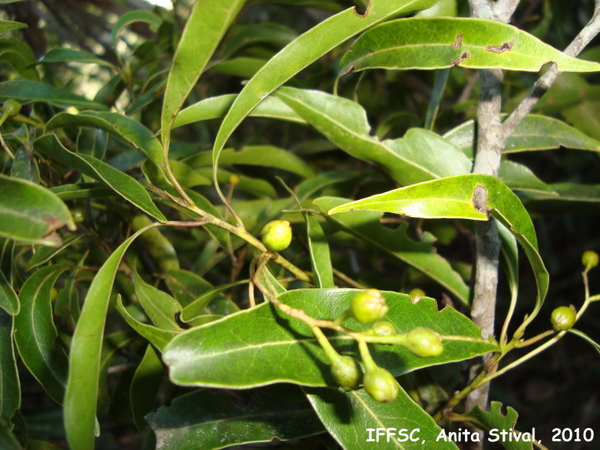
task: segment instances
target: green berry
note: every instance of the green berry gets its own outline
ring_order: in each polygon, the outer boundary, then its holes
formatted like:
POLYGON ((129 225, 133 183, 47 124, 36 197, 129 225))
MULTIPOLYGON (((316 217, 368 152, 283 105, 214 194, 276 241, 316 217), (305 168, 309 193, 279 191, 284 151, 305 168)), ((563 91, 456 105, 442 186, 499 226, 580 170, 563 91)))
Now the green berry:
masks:
POLYGON ((410 291, 408 295, 410 296, 412 302, 414 303, 418 302, 421 298, 425 296, 426 294, 422 289, 418 288, 414 288, 414 289, 410 291))
POLYGON ((393 336, 397 334, 397 331, 395 327, 392 323, 385 321, 381 321, 383 322, 378 322, 374 324, 371 330, 372 334, 376 336, 393 336))
POLYGON ((589 270, 597 266, 599 261, 599 257, 597 253, 593 251, 585 251, 582 256, 582 262, 584 266, 587 270, 589 270))
POLYGON ((15 116, 16 115, 20 112, 22 105, 17 101, 13 99, 8 99, 3 105, 3 114, 9 117, 15 116))
POLYGON ((386 303, 385 299, 377 289, 367 289, 369 290, 362 291, 355 295, 351 301, 350 310, 354 318, 361 323, 371 323, 383 318, 389 309, 386 303))
POLYGON ((84 221, 85 219, 85 213, 83 209, 79 208, 73 208, 71 211, 72 216, 75 223, 80 223, 84 221))
POLYGON ((292 230, 289 222, 284 220, 275 220, 266 224, 263 228, 261 234, 261 238, 263 243, 268 250, 272 252, 280 252, 286 249, 290 245, 292 238, 292 230))
POLYGON ((439 334, 428 328, 420 327, 410 331, 404 335, 405 339, 402 345, 415 355, 423 358, 439 356, 443 351, 443 345, 439 334))
POLYGON ((356 389, 360 385, 362 378, 362 372, 356 360, 349 356, 341 356, 331 367, 331 372, 334 379, 343 389, 348 390, 356 389))
POLYGON ((380 367, 376 367, 366 373, 364 377, 364 386, 367 393, 375 400, 379 402, 389 402, 394 400, 398 397, 400 390, 399 384, 390 372, 380 367))
POLYGON ((562 306, 554 309, 551 314, 551 322, 554 330, 558 332, 559 331, 564 331, 570 329, 574 324, 576 320, 576 312, 573 306, 562 306))

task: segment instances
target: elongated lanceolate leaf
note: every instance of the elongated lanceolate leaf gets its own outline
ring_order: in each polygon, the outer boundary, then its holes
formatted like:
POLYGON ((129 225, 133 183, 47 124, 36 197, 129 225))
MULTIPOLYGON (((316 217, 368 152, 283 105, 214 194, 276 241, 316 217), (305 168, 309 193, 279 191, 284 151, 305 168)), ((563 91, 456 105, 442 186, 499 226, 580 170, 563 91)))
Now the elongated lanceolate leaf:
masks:
POLYGON ((313 272, 313 277, 318 288, 334 288, 333 270, 331 261, 329 245, 328 245, 325 234, 315 215, 306 213, 304 214, 306 222, 311 265, 313 272))
POLYGON ((195 3, 180 40, 174 58, 172 67, 168 77, 161 117, 161 129, 164 137, 169 137, 173 121, 193 88, 228 28, 245 2, 245 0, 203 0, 195 3))
MULTIPOLYGON (((600 152, 600 141, 592 138, 564 122, 548 116, 529 114, 508 138, 503 153, 512 153, 530 151, 558 149, 562 147, 567 148, 600 152)), ((447 132, 443 137, 454 145, 469 157, 473 158, 475 146, 475 126, 474 121, 470 120, 447 132)))
MULTIPOLYGON (((196 103, 182 110, 177 116, 173 124, 173 128, 183 126, 191 123, 218 118, 224 117, 237 97, 237 94, 228 94, 215 97, 211 97, 196 103)), ((262 117, 278 119, 296 123, 305 124, 306 122, 288 106, 278 98, 269 96, 248 114, 252 117, 262 117)))
POLYGON ((545 64, 551 62, 556 63, 560 72, 593 72, 600 71, 600 64, 571 57, 544 43, 535 37, 513 26, 490 20, 469 18, 411 18, 392 21, 374 28, 363 34, 353 45, 341 62, 341 73, 376 68, 401 70, 410 69, 438 69, 456 66, 479 69, 489 69, 493 68, 537 72, 545 64))
POLYGON ((121 15, 115 23, 111 32, 111 41, 115 46, 120 33, 124 28, 131 24, 139 22, 143 22, 148 24, 152 30, 157 30, 163 20, 156 14, 150 11, 140 10, 132 10, 134 11, 129 11, 121 15))
POLYGON ((220 152, 228 139, 244 118, 263 100, 273 91, 316 60, 355 35, 395 15, 405 14, 432 6, 438 0, 371 0, 368 8, 364 15, 358 14, 355 8, 349 8, 325 20, 291 42, 265 64, 246 85, 231 107, 220 128, 213 147, 213 163, 216 168, 220 152))
POLYGON ((89 288, 73 337, 70 352, 68 381, 64 401, 64 420, 67 439, 70 447, 80 449, 90 449, 94 448, 97 401, 97 397, 99 386, 102 343, 107 312, 115 277, 123 256, 131 243, 144 231, 150 227, 146 227, 133 235, 120 245, 111 255, 96 274, 89 288))
POLYGON ((12 316, 18 314, 20 307, 19 299, 12 286, 6 278, 2 270, 0 270, 0 309, 2 309, 7 313, 12 316))
MULTIPOLYGON (((451 266, 447 260, 438 254, 434 246, 435 237, 426 232, 419 243, 409 236, 408 223, 395 230, 381 225, 380 220, 384 213, 375 211, 358 214, 342 214, 331 216, 330 220, 336 225, 369 244, 385 252, 417 269, 444 287, 465 305, 469 304, 469 288, 460 275, 451 266)), ((333 208, 346 203, 345 199, 326 197, 322 197, 313 201, 324 214, 333 208)))
POLYGON ((204 450, 220 449, 238 444, 269 442, 274 438, 282 440, 298 439, 324 432, 323 426, 306 400, 301 398, 289 400, 276 392, 271 394, 255 390, 244 396, 245 407, 241 408, 236 405, 233 398, 222 392, 214 392, 207 390, 199 390, 174 399, 170 407, 162 407, 156 412, 148 416, 148 421, 156 434, 159 448, 171 448, 181 450, 196 450, 200 441, 204 450))
POLYGON ((20 292, 21 310, 15 318, 15 340, 22 360, 32 374, 44 388, 50 397, 58 403, 62 403, 66 384, 68 361, 66 353, 58 341, 58 335, 54 322, 50 294, 51 290, 60 274, 66 269, 65 267, 47 266, 37 271, 27 279, 20 292))
POLYGON ((433 132, 421 129, 412 129, 407 132, 405 138, 382 141, 370 134, 370 128, 365 110, 358 103, 320 91, 281 87, 274 94, 286 103, 301 117, 314 127, 342 150, 359 159, 376 162, 386 169, 400 184, 406 185, 441 177, 461 174, 470 172, 472 164, 460 151, 433 132))
POLYGON ((91 63, 109 67, 116 69, 113 64, 90 53, 80 50, 65 48, 55 48, 50 50, 41 58, 37 62, 37 64, 60 63, 70 63, 74 62, 79 63, 91 63))
POLYGON ((0 174, 0 236, 5 236, 16 240, 45 245, 56 246, 60 245, 60 238, 53 232, 66 225, 74 232, 76 226, 66 205, 54 194, 41 186, 22 179, 5 176, 0 174))
POLYGON ((60 162, 68 167, 79 171, 99 181, 103 182, 124 198, 151 216, 162 221, 166 221, 165 217, 152 201, 148 193, 134 178, 91 156, 87 155, 81 155, 71 152, 64 147, 54 135, 45 135, 34 141, 34 146, 36 150, 51 158, 60 162))
POLYGON ((351 211, 377 211, 394 213, 419 218, 448 218, 478 220, 488 220, 488 212, 507 227, 522 246, 533 269, 538 289, 538 294, 533 316, 539 311, 548 289, 549 275, 539 254, 536 234, 529 214, 517 196, 497 178, 486 175, 469 174, 426 182, 394 190, 338 206, 330 210, 329 214, 351 211), (484 210, 480 210, 475 207, 473 198, 477 188, 484 188, 487 194, 487 203, 484 210))
POLYGON ((13 21, 0 20, 0 34, 2 34, 15 29, 25 28, 28 26, 24 23, 13 21))
POLYGON ((404 389, 400 388, 400 393, 397 399, 388 403, 375 402, 363 389, 347 392, 342 390, 305 388, 310 402, 328 431, 345 450, 361 450, 371 447, 384 450, 397 450, 408 449, 421 450, 427 448, 439 450, 458 449, 452 441, 437 440, 441 429, 427 412, 413 401, 404 389), (377 430, 390 430, 390 436, 378 435, 377 430), (402 434, 399 430, 406 430, 402 434))
POLYGON ((21 392, 18 372, 13 340, 14 332, 14 319, 0 308, 0 418, 11 418, 20 406, 21 398, 21 392))
POLYGON ((136 370, 131 384, 130 393, 130 403, 134 422, 139 430, 143 430, 148 424, 144 421, 144 416, 153 410, 156 400, 156 395, 158 392, 164 376, 164 367, 161 360, 152 345, 148 345, 143 358, 136 370))
MULTIPOLYGON (((229 388, 246 388, 281 382, 288 382, 310 386, 336 386, 331 377, 327 358, 307 325, 282 313, 268 302, 254 308, 235 313, 215 322, 188 330, 174 338, 164 349, 163 360, 169 367, 171 380, 177 384, 186 385, 229 388)), ((372 353, 376 361, 397 375, 423 367, 471 358, 479 354, 497 350, 496 345, 482 339, 479 328, 467 318, 450 307, 438 312, 435 300, 424 298, 415 305, 408 295, 385 291, 384 295, 390 308, 386 318, 402 332, 420 326, 431 327, 444 337, 444 352, 436 358, 419 358, 396 346, 375 346, 372 353)), ((332 320, 341 315, 348 307, 352 298, 358 291, 350 289, 300 289, 282 293, 278 298, 290 306, 302 309, 312 317, 332 320)), ((342 353, 357 352, 354 341, 344 336, 331 337, 332 344, 342 353)), ((362 330, 367 327, 349 319, 343 324, 353 329, 362 330)))
POLYGON ((26 80, 14 80, 0 83, 0 102, 4 102, 8 99, 12 99, 16 100, 22 104, 39 103, 37 102, 47 103, 60 108, 74 107, 83 110, 107 110, 106 106, 89 100, 72 92, 63 90, 41 82, 26 80))
POLYGON ((139 275, 135 269, 133 275, 135 292, 142 307, 151 320, 157 328, 168 330, 179 331, 180 329, 176 319, 177 315, 182 311, 181 307, 175 299, 168 294, 146 283, 139 275))

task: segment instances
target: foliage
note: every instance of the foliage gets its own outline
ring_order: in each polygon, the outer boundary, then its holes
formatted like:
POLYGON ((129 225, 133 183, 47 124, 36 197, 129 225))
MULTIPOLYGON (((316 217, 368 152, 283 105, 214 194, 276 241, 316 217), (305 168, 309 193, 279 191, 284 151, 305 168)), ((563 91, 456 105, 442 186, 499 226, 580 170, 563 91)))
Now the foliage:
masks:
POLYGON ((600 295, 591 295, 588 276, 599 256, 587 247, 582 266, 584 293, 557 303, 549 276, 562 261, 550 246, 547 213, 597 213, 600 194, 598 178, 577 172, 581 158, 596 166, 600 143, 593 130, 597 105, 593 75, 600 65, 557 50, 544 39, 556 5, 548 1, 537 24, 524 4, 517 9, 520 27, 465 15, 454 1, 416 0, 370 0, 355 7, 342 0, 299 2, 281 1, 203 0, 190 5, 181 0, 173 10, 129 11, 112 23, 111 58, 74 48, 51 48, 37 61, 21 36, 26 24, 0 19, 1 102, 0 207, 0 447, 10 449, 40 445, 38 438, 79 449, 109 446, 111 423, 137 429, 147 448, 221 448, 237 444, 301 439, 316 447, 364 448, 381 428, 397 430, 392 439, 377 441, 378 448, 416 448, 435 441, 436 448, 458 448, 455 442, 438 438, 455 429, 503 430, 517 441, 503 442, 505 448, 533 448, 516 437, 528 436, 514 405, 507 398, 491 403, 491 410, 465 409, 464 398, 491 381, 498 383, 571 333, 598 350, 597 336, 586 321, 600 295), (479 69, 505 69, 503 100, 509 114, 532 86, 532 74, 551 65, 592 94, 584 96, 560 81, 506 139, 498 176, 473 173, 473 162, 481 145, 474 120, 479 69), (502 244, 502 287, 497 295, 499 332, 487 338, 471 315, 474 294, 472 246, 480 223, 497 223, 502 244), (27 422, 31 407, 23 394, 33 382, 61 412, 64 433, 57 437, 35 436, 27 422), (469 381, 459 381, 459 363, 472 364, 480 356, 486 361, 469 381), (568 327, 547 321, 556 305, 569 313, 568 327), (551 172, 544 159, 559 151, 567 162, 551 172), (530 266, 521 281, 520 248, 530 266))

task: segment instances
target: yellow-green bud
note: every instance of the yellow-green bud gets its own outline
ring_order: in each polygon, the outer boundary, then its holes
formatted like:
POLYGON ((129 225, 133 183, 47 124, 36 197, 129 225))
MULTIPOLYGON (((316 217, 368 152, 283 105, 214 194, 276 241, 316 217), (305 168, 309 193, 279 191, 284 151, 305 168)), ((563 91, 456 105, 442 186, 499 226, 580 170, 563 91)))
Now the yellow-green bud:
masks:
POLYGON ((377 289, 367 289, 369 290, 362 291, 355 295, 351 301, 350 310, 354 318, 361 323, 371 323, 383 318, 389 309, 386 303, 385 299, 377 289))
POLYGON ((439 356, 443 351, 443 344, 440 335, 429 328, 419 327, 405 333, 405 339, 402 345, 415 355, 423 358, 439 356))
POLYGON ((22 105, 17 101, 13 99, 8 99, 3 105, 3 114, 9 117, 11 117, 17 115, 20 111, 22 107, 22 105))
POLYGON ((292 238, 292 230, 289 222, 284 220, 275 220, 266 224, 263 228, 261 234, 261 238, 263 243, 268 250, 274 252, 280 252, 286 249, 290 245, 292 238))
POLYGON ((341 356, 331 367, 331 372, 334 379, 343 389, 348 390, 356 389, 360 384, 362 380, 362 372, 356 360, 349 356, 341 356))
POLYGON ((582 256, 582 262, 584 266, 587 270, 589 270, 597 266, 599 261, 599 257, 597 253, 593 251, 585 251, 582 256))
POLYGON ((371 329, 372 334, 376 336, 393 336, 397 334, 397 331, 394 325, 391 322, 383 321, 375 323, 371 329))
POLYGON ((364 386, 367 393, 375 400, 379 402, 389 402, 394 400, 398 397, 400 390, 398 382, 389 371, 379 367, 375 367, 367 372, 364 377, 364 386))
POLYGON ((554 331, 564 331, 570 329, 574 324, 576 320, 576 312, 573 306, 562 306, 554 309, 551 314, 551 321, 554 331))

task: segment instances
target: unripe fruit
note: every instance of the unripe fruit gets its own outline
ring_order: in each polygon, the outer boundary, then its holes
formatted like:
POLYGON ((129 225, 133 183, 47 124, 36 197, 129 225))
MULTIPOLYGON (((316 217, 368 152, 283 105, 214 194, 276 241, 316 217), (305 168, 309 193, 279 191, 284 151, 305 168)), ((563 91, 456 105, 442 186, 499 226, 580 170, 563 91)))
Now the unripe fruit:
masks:
POLYGON ((397 331, 395 327, 392 323, 385 321, 381 321, 383 322, 378 322, 374 324, 371 330, 372 334, 376 336, 393 336, 397 334, 397 331))
POLYGON ((274 252, 280 252, 286 249, 290 245, 292 238, 292 230, 289 222, 284 220, 275 220, 266 224, 261 231, 261 238, 263 243, 268 250, 274 252))
POLYGON ((13 99, 8 99, 3 105, 3 114, 9 117, 15 116, 16 115, 20 112, 22 105, 17 101, 13 99))
POLYGON ((364 377, 364 386, 367 393, 375 400, 379 402, 389 402, 394 400, 398 397, 400 390, 399 384, 390 372, 380 367, 376 367, 366 373, 364 377))
POLYGON ((362 291, 355 295, 351 301, 350 310, 354 318, 361 323, 371 323, 383 318, 389 309, 384 298, 377 289, 367 289, 369 290, 362 291))
POLYGON ((422 289, 418 288, 414 288, 414 289, 410 291, 408 295, 410 296, 411 300, 413 303, 417 303, 420 299, 426 295, 426 294, 422 289))
POLYGON ((71 211, 72 216, 75 223, 80 223, 84 221, 85 219, 85 213, 83 209, 79 208, 72 208, 71 211))
POLYGON ((585 268, 588 270, 597 266, 599 261, 599 257, 597 253, 593 251, 585 251, 582 256, 582 262, 585 268))
POLYGON ((571 306, 562 306, 554 309, 551 314, 551 321, 554 331, 564 331, 570 329, 574 324, 576 320, 576 313, 575 309, 571 306))
POLYGON ((412 330, 405 334, 405 340, 402 345, 415 355, 423 358, 439 356, 443 351, 443 346, 442 341, 439 335, 429 328, 420 327, 412 330))
POLYGON ((341 356, 331 367, 331 372, 334 379, 343 389, 348 390, 356 389, 360 384, 362 380, 362 372, 356 360, 349 356, 341 356))

